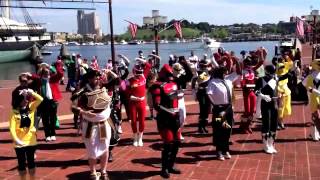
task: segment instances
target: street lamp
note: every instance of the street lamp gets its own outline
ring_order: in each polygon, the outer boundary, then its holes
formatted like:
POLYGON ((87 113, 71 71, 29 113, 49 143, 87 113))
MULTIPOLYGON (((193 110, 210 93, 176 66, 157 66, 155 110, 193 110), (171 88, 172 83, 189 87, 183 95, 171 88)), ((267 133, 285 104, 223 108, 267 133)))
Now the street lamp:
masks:
POLYGON ((153 28, 151 28, 154 32, 154 37, 155 47, 156 55, 159 55, 159 47, 158 49, 159 43, 158 39, 159 40, 158 36, 159 32, 159 28, 167 23, 167 17, 165 16, 160 16, 159 14, 159 10, 152 10, 152 17, 145 17, 144 16, 143 21, 146 26, 150 26, 153 28))

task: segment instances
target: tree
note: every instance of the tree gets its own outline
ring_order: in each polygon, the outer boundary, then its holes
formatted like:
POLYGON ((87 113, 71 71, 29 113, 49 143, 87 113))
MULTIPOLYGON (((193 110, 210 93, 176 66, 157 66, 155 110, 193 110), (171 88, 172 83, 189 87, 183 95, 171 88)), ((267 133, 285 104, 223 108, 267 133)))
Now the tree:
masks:
POLYGON ((227 36, 228 38, 228 34, 229 34, 226 28, 217 28, 213 30, 209 35, 211 37, 222 39, 226 38, 227 36))
POLYGON ((211 30, 209 23, 205 22, 201 22, 196 25, 197 29, 198 29, 206 33, 209 33, 211 30))

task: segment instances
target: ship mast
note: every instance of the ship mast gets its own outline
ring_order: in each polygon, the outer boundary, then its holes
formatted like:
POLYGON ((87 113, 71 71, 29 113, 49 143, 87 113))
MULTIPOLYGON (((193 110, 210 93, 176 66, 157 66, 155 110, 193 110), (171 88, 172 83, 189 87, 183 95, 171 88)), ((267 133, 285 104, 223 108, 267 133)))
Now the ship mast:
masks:
POLYGON ((4 7, 1 9, 2 13, 1 11, 1 16, 6 18, 10 19, 10 10, 9 6, 10 6, 9 0, 0 0, 0 4, 3 6, 7 6, 5 7, 4 7))

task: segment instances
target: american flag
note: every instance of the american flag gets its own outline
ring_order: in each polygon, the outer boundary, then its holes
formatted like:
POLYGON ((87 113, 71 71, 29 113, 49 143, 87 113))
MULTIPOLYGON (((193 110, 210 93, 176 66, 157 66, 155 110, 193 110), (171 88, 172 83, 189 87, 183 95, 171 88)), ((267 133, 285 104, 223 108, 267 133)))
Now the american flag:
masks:
POLYGON ((306 31, 307 33, 311 33, 312 31, 312 26, 309 24, 308 23, 306 31))
POLYGON ((299 36, 303 37, 304 35, 304 21, 297 17, 296 30, 296 35, 299 36))
POLYGON ((182 38, 182 33, 181 22, 179 21, 175 21, 174 24, 173 24, 176 31, 176 33, 177 37, 182 38))
POLYGON ((130 23, 129 27, 132 38, 133 39, 136 37, 138 26, 137 24, 130 22, 128 23, 130 23))

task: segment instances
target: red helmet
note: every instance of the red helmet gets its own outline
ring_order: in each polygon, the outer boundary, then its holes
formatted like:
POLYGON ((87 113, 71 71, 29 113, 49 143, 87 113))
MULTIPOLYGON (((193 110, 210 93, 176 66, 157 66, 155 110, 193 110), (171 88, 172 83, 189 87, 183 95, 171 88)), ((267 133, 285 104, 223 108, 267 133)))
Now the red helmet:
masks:
POLYGON ((133 68, 133 74, 135 75, 139 75, 143 74, 144 70, 142 66, 143 65, 136 64, 133 68))
POLYGON ((166 81, 170 78, 168 77, 173 77, 173 71, 172 67, 168 64, 164 64, 160 71, 158 75, 159 79, 164 80, 162 81, 166 81))

